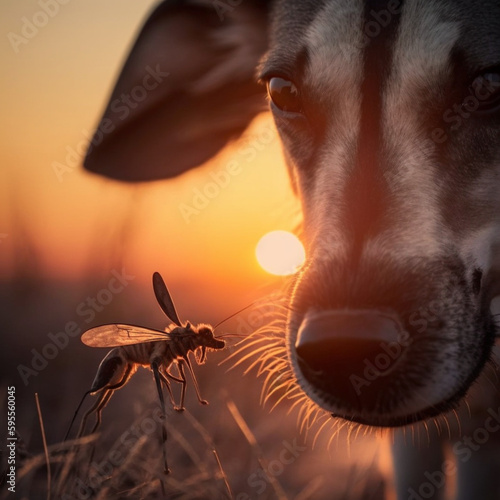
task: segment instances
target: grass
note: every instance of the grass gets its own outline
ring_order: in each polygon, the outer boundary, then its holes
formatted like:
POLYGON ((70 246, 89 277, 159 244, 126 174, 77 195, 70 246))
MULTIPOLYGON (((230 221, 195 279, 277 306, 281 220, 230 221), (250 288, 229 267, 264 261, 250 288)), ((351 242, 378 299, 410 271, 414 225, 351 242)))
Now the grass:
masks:
MULTIPOLYGON (((218 352, 209 352, 206 364, 194 367, 204 397, 211 403, 204 407, 197 402, 191 382, 187 387, 186 412, 174 412, 168 404, 165 423, 168 431, 167 456, 171 472, 167 477, 162 472, 161 429, 156 391, 151 371, 140 370, 126 387, 117 391, 103 412, 103 421, 98 433, 75 440, 61 442, 78 402, 89 386, 105 351, 83 348, 76 339, 25 388, 15 379, 17 363, 26 361, 26 346, 38 345, 35 336, 52 329, 49 323, 40 325, 41 315, 30 316, 21 308, 11 312, 29 320, 19 332, 30 332, 31 340, 21 333, 11 337, 11 352, 0 360, 6 385, 17 385, 17 429, 21 438, 17 443, 16 495, 12 497, 4 485, 0 490, 0 499, 43 500, 50 499, 212 499, 375 500, 384 498, 384 481, 378 463, 380 453, 377 440, 367 435, 349 440, 350 428, 314 412, 304 402, 296 390, 284 357, 283 339, 279 324, 262 317, 262 323, 267 325, 241 345, 218 352), (34 392, 39 394, 40 412, 36 407, 34 392), (43 426, 38 418, 43 414, 43 426)), ((120 296, 120 307, 125 307, 126 296, 120 296)), ((58 306, 63 311, 71 308, 62 303, 58 306)), ((92 404, 91 396, 85 404, 86 409, 92 404)), ((43 310, 43 304, 38 304, 37 311, 43 310)), ((223 330, 232 331, 229 323, 223 330)))
MULTIPOLYGON (((295 469, 293 462, 276 468, 276 443, 260 444, 233 400, 229 399, 225 408, 218 409, 218 416, 232 417, 234 425, 225 436, 214 439, 210 425, 203 424, 190 412, 169 415, 171 421, 168 425, 168 457, 171 474, 163 475, 160 442, 158 428, 149 428, 143 423, 151 420, 156 407, 149 408, 126 429, 112 440, 107 432, 49 446, 47 450, 54 475, 51 498, 66 500, 91 498, 117 500, 122 498, 143 499, 241 499, 246 498, 311 500, 324 498, 371 500, 383 498, 384 487, 375 463, 370 463, 370 469, 360 468, 352 464, 347 468, 348 476, 329 464, 333 474, 338 473, 336 489, 331 487, 331 478, 325 478, 319 469, 306 480, 306 471, 301 471, 306 457, 298 457, 295 469), (300 486, 295 486, 289 476, 294 473, 302 476, 300 486), (141 427, 147 431, 142 434, 134 432, 141 427), (329 496, 336 491, 336 496, 329 496)), ((45 453, 41 452, 24 461, 18 475, 19 498, 46 499, 48 482, 45 453)), ((308 447, 304 455, 312 455, 308 447)))

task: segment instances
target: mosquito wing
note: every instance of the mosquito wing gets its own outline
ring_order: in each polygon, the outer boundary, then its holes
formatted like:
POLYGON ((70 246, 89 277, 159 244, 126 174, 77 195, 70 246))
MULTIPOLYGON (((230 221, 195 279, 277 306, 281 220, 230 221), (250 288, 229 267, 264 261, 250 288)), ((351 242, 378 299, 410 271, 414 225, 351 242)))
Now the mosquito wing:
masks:
POLYGON ((156 298, 161 308, 168 318, 177 325, 182 327, 181 322, 177 314, 174 304, 163 279, 159 273, 155 272, 153 275, 153 287, 156 298))
POLYGON ((113 347, 151 342, 164 341, 172 340, 173 336, 166 332, 133 325, 123 324, 107 324, 87 330, 81 337, 82 342, 88 346, 93 347, 113 347))

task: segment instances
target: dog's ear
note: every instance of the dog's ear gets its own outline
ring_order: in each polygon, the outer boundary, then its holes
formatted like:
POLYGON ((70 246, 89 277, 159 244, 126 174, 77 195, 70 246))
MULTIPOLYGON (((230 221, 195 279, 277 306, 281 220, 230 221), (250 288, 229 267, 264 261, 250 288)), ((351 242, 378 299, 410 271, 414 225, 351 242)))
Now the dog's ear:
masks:
POLYGON ((169 0, 161 3, 148 19, 138 37, 119 77, 101 121, 89 146, 84 164, 87 169, 96 173, 124 181, 146 181, 176 176, 207 161, 232 140, 241 134, 255 115, 266 109, 264 89, 255 81, 256 67, 267 46, 267 9, 265 1, 225 2, 182 2, 169 0))

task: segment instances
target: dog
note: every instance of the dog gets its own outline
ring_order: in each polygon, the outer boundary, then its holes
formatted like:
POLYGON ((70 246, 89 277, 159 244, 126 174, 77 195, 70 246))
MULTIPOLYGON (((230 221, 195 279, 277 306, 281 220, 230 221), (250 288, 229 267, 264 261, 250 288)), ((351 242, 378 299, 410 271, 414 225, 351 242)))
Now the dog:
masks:
MULTIPOLYGON (((272 111, 293 187, 301 203, 307 258, 291 294, 286 333, 288 357, 298 384, 310 400, 333 416, 371 427, 404 428, 418 422, 428 422, 454 411, 491 361, 497 329, 490 305, 500 291, 500 9, 499 1, 403 0, 229 0, 169 1, 160 3, 145 23, 125 64, 100 123, 89 146, 84 167, 93 172, 122 181, 138 182, 175 177, 206 162, 244 131, 257 113, 272 111)), ((398 498, 442 498, 445 486, 433 484, 442 477, 442 439, 428 434, 433 446, 423 451, 404 440, 402 431, 396 431, 395 448, 398 498), (435 486, 433 491, 424 488, 427 480, 435 486), (433 476, 435 465, 441 476, 433 476)), ((456 499, 500 498, 499 472, 489 471, 481 450, 470 449, 472 458, 462 463, 454 447, 457 470, 456 499)), ((479 423, 489 416, 484 407, 479 423)), ((485 404, 496 405, 496 396, 485 404)))

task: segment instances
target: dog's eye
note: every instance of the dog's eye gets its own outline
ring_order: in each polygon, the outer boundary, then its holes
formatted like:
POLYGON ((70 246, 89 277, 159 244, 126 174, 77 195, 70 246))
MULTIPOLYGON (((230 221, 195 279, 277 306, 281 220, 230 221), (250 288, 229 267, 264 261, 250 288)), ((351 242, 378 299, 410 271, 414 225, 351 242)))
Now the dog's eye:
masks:
POLYGON ((300 113, 302 109, 302 105, 299 91, 295 84, 291 81, 278 77, 272 77, 268 83, 268 93, 270 98, 275 106, 282 111, 296 113, 300 113))
POLYGON ((470 101, 469 105, 464 101, 463 106, 467 108, 470 111, 476 111, 479 113, 490 113, 500 110, 500 72, 496 71, 487 71, 475 78, 471 86, 472 95, 465 99, 470 101))

